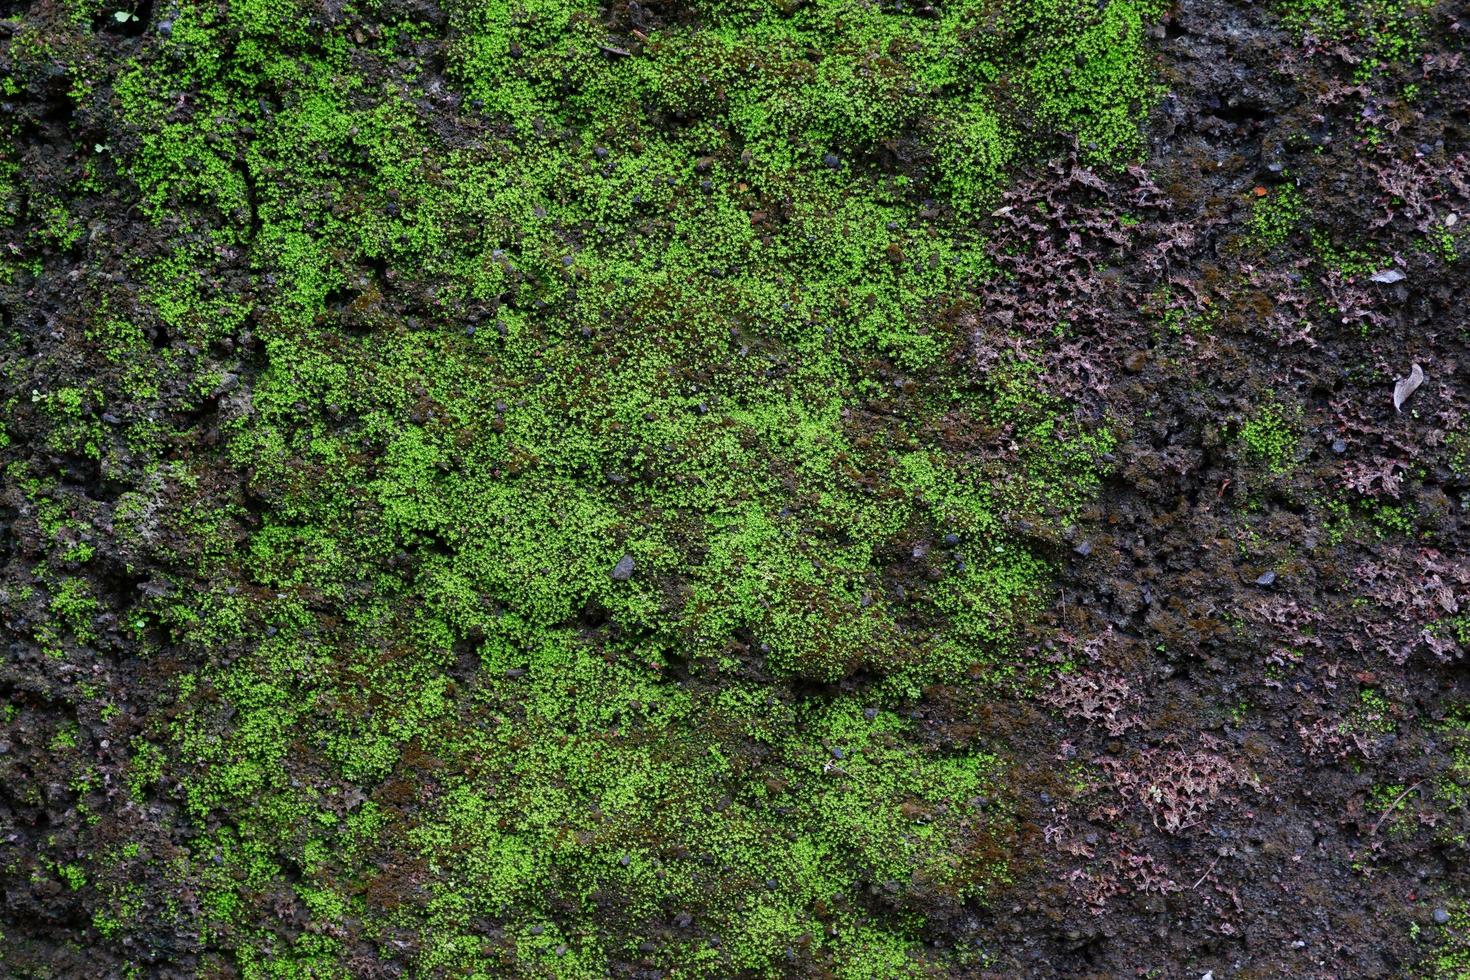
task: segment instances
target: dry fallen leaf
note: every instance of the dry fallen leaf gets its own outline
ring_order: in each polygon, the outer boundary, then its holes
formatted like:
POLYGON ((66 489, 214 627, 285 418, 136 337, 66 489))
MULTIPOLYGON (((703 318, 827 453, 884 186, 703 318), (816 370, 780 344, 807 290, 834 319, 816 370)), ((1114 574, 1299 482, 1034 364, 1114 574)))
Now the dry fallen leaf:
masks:
POLYGON ((1398 379, 1395 384, 1393 397, 1395 410, 1400 412, 1402 404, 1423 384, 1425 374, 1420 366, 1415 362, 1412 366, 1409 377, 1398 379))

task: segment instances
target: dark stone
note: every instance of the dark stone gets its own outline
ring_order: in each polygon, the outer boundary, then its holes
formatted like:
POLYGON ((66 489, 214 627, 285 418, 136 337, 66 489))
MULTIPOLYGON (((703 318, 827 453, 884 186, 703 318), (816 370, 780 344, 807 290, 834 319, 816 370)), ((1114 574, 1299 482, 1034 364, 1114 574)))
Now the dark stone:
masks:
POLYGON ((611 578, 615 581, 627 581, 632 577, 635 567, 635 563, 632 555, 625 555, 618 560, 611 573, 611 578))

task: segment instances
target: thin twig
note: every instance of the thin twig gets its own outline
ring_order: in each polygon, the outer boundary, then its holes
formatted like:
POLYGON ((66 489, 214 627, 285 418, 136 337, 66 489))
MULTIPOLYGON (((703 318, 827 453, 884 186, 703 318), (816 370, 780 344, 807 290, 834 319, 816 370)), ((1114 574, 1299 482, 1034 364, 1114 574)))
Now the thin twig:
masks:
POLYGON ((1399 795, 1380 816, 1370 831, 1370 837, 1375 836, 1380 827, 1387 818, 1407 796, 1422 785, 1422 780, 1410 786, 1399 795))
POLYGON ((1219 863, 1222 857, 1217 857, 1214 861, 1194 884, 1190 890, 1197 890, 1198 888, 1219 863))

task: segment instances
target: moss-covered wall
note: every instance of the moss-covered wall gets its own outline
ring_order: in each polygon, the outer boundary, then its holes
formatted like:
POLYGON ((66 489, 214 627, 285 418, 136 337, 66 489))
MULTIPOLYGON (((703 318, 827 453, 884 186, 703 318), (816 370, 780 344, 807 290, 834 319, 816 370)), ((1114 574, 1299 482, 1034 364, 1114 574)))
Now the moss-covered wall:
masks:
MULTIPOLYGON (((976 227, 1016 168, 1070 147, 1100 167, 1130 159, 1154 88, 1143 32, 1159 11, 1151 0, 960 0, 935 7, 850 0, 600 7, 566 0, 451 2, 435 17, 383 2, 315 7, 286 0, 175 4, 136 25, 104 4, 71 0, 45 30, 10 38, 14 89, 60 70, 70 110, 116 127, 71 174, 73 202, 123 196, 153 231, 130 245, 125 276, 96 278, 78 381, 34 391, 28 434, 115 483, 109 526, 127 546, 114 575, 149 570, 123 613, 134 656, 159 664, 168 681, 129 742, 126 790, 136 807, 179 804, 189 833, 165 854, 127 841, 56 872, 97 888, 100 935, 142 950, 159 920, 196 929, 204 963, 252 977, 348 976, 372 958, 405 962, 415 975, 603 977, 613 964, 642 961, 690 976, 802 974, 878 977, 985 964, 987 949, 925 952, 926 922, 984 901, 1011 873, 1017 834, 1004 743, 934 744, 911 709, 925 684, 959 683, 979 698, 1051 667, 1027 657, 1015 631, 1048 590, 1050 547, 1094 491, 1112 436, 1039 391, 1035 365, 1017 356, 980 373, 964 356, 975 295, 997 276, 976 227), (147 27, 141 39, 98 58, 83 37, 147 27), (146 892, 163 876, 193 897, 190 907, 146 892)), ((52 655, 93 641, 85 520, 49 503, 56 489, 17 462, 8 474, 37 509, 48 544, 36 567, 52 616, 36 633, 52 655)), ((54 205, 44 250, 84 264, 110 233, 54 205)), ((39 259, 8 255, 5 275, 35 275, 39 259)), ((0 166, 0 200, 25 175, 0 166)))

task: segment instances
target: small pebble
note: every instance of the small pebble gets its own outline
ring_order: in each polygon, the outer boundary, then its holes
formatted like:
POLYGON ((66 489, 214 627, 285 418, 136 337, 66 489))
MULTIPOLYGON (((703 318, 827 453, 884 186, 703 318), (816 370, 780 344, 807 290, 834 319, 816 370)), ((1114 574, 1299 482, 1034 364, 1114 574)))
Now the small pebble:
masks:
POLYGON ((618 560, 611 573, 611 578, 615 581, 627 581, 632 577, 635 567, 634 558, 630 555, 625 555, 618 560))
POLYGON ((1092 547, 1089 541, 1084 540, 1073 548, 1074 552, 1080 556, 1086 557, 1092 552, 1092 547))
POLYGON ((1273 571, 1268 571, 1258 576, 1254 583, 1262 587, 1272 585, 1276 579, 1276 573, 1273 571))
POLYGON ((1331 445, 1332 451, 1336 454, 1341 454, 1345 452, 1347 445, 1343 439, 1335 439, 1331 445))
POLYGON ((1435 908, 1432 914, 1433 921, 1438 925, 1446 925, 1450 920, 1450 916, 1447 910, 1440 908, 1435 908))
POLYGON ((841 159, 837 154, 828 152, 823 158, 823 163, 827 168, 835 170, 839 168, 841 164, 841 159))

